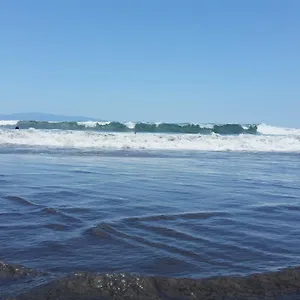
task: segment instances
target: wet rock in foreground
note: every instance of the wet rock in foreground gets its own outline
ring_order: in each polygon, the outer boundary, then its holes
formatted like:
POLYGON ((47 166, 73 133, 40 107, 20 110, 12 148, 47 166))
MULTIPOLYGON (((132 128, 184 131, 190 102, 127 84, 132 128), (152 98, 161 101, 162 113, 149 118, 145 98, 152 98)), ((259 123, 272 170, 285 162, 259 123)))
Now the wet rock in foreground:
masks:
POLYGON ((27 268, 21 265, 13 264, 9 264, 0 261, 0 280, 11 279, 18 278, 26 276, 35 276, 40 274, 41 273, 33 269, 27 268))
MULTIPOLYGON (((213 300, 220 299, 225 300, 230 300, 278 299, 279 296, 286 295, 296 295, 300 293, 300 267, 281 270, 282 271, 251 275, 246 277, 218 277, 207 279, 181 279, 158 277, 140 277, 122 274, 114 275, 99 275, 91 273, 76 273, 70 276, 59 279, 33 289, 21 295, 17 296, 14 300, 76 300, 105 300, 112 299, 116 300, 127 299, 138 300, 136 299, 151 300, 162 299, 173 300, 202 299, 213 300)), ((296 297, 292 299, 300 299, 300 297, 296 297)))

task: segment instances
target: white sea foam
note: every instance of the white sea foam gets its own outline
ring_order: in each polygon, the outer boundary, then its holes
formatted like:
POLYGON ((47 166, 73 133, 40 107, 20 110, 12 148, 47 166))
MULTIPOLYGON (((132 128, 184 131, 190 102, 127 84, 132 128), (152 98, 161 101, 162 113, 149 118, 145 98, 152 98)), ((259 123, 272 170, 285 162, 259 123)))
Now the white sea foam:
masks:
POLYGON ((134 128, 136 124, 137 123, 133 122, 129 121, 130 122, 125 122, 125 125, 130 129, 134 129, 134 128))
POLYGON ((15 126, 18 122, 18 120, 0 120, 0 126, 15 126))
POLYGON ((208 128, 212 129, 214 126, 214 124, 210 123, 199 123, 198 125, 202 128, 208 128))
POLYGON ((265 124, 260 124, 258 127, 258 132, 265 135, 300 135, 300 129, 294 128, 290 128, 278 127, 265 124))
POLYGON ((87 149, 128 149, 139 150, 143 149, 156 150, 188 150, 211 151, 267 151, 290 152, 300 152, 300 136, 245 135, 230 136, 210 135, 203 136, 186 134, 180 135, 173 134, 127 133, 115 133, 111 134, 95 132, 73 131, 41 130, 20 130, 20 131, 4 129, 0 129, 0 146, 8 145, 13 146, 32 146, 87 149))
POLYGON ((101 122, 89 121, 85 121, 81 122, 77 122, 78 125, 82 125, 86 127, 87 128, 91 128, 96 127, 97 124, 102 125, 106 125, 110 123, 109 121, 105 122, 101 122))

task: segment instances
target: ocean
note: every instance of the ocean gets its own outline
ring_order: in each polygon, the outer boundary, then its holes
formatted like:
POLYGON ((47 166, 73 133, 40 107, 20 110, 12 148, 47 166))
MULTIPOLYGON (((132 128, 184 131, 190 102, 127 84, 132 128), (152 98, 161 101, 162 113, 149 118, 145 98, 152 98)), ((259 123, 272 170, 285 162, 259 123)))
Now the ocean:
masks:
POLYGON ((0 299, 136 299, 300 299, 300 155, 300 129, 282 128, 259 124, 173 124, 125 123, 0 121, 0 262, 0 299))

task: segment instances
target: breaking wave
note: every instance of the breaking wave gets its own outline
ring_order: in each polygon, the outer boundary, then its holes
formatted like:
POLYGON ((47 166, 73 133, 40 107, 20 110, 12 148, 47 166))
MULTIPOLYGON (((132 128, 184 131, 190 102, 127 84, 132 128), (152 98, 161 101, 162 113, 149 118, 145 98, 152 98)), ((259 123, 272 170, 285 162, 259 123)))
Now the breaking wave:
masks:
POLYGON ((135 132, 164 133, 199 134, 203 135, 210 134, 232 135, 241 134, 252 134, 275 135, 300 135, 300 129, 296 128, 288 128, 268 125, 263 123, 261 124, 217 124, 171 123, 159 123, 137 122, 97 122, 93 121, 75 122, 41 121, 4 120, 0 120, 0 129, 13 129, 17 126, 21 129, 46 129, 86 131, 119 132, 135 132))
POLYGON ((260 124, 258 127, 258 131, 260 134, 269 135, 296 135, 300 136, 300 129, 294 128, 290 128, 278 127, 265 124, 260 124))
POLYGON ((80 151, 125 150, 164 150, 171 151, 175 150, 188 151, 228 151, 269 152, 300 152, 300 135, 252 135, 248 134, 234 135, 219 135, 215 134, 209 135, 183 134, 163 134, 157 133, 153 134, 145 133, 107 133, 91 131, 37 130, 34 129, 22 130, 0 129, 0 150, 3 151, 8 147, 32 149, 35 151, 40 151, 57 149, 61 150, 76 149, 80 151))
POLYGON ((300 129, 277 127, 264 124, 212 124, 174 123, 116 122, 96 122, 92 121, 78 122, 34 121, 24 121, 12 120, 0 121, 0 147, 11 146, 50 148, 105 150, 125 150, 129 149, 138 150, 178 150, 227 151, 300 152, 300 129), (14 130, 17 125, 22 130, 14 130))
POLYGON ((9 128, 16 126, 22 129, 28 129, 32 128, 37 129, 49 129, 64 130, 93 131, 116 132, 136 132, 159 133, 170 133, 193 134, 212 134, 212 133, 225 135, 248 134, 257 134, 257 125, 253 124, 252 125, 232 124, 212 124, 206 125, 186 123, 185 124, 167 123, 146 123, 140 122, 136 123, 130 122, 125 123, 119 122, 62 122, 40 121, 0 121, 0 127, 9 128))

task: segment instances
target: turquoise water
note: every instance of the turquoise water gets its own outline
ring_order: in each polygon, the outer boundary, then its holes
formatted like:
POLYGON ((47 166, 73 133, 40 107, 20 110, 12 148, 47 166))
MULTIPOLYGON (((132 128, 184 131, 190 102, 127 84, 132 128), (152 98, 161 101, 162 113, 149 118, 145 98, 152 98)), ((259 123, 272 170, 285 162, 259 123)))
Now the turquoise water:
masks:
POLYGON ((194 134, 222 134, 226 135, 231 134, 257 134, 257 125, 255 124, 246 125, 240 124, 205 124, 181 123, 165 123, 127 122, 128 123, 113 121, 115 122, 60 122, 38 121, 14 121, 16 122, 8 121, 0 121, 0 129, 6 128, 11 129, 18 127, 21 129, 42 129, 71 130, 79 130, 115 132, 137 132, 160 133, 171 133, 194 134))

